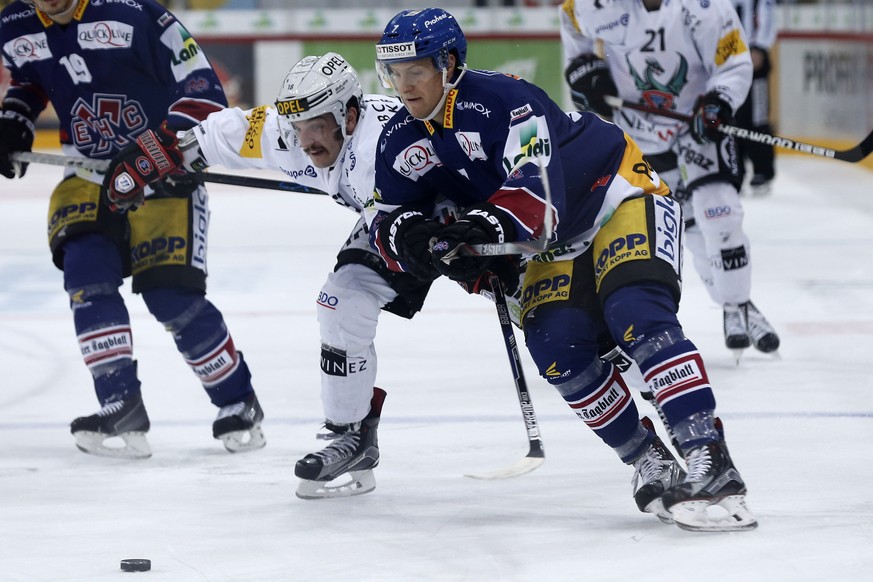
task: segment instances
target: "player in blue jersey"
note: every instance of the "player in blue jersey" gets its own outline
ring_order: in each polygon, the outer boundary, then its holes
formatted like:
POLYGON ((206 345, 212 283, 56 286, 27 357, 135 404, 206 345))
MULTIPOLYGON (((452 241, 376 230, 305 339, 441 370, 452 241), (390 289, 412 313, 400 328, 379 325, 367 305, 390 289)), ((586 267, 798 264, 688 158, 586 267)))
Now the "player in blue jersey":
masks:
POLYGON ((139 0, 135 3, 80 0, 20 0, 5 8, 0 16, 0 48, 12 80, 0 110, 0 173, 9 178, 24 176, 27 166, 11 159, 11 154, 32 149, 34 121, 51 101, 60 121, 60 139, 65 155, 118 161, 106 174, 69 170, 50 196, 48 240, 55 265, 62 270, 82 356, 92 375, 100 409, 96 414, 75 419, 70 426, 78 447, 87 453, 138 458, 152 454, 145 436, 150 426, 138 379, 129 314, 119 290, 124 277, 132 276, 132 291, 141 294, 150 312, 171 333, 177 348, 219 410, 212 432, 232 453, 257 448, 266 444, 260 427, 263 413, 252 387, 250 370, 231 338, 221 312, 205 297, 207 269, 208 194, 202 185, 180 176, 167 175, 167 143, 175 142, 175 134, 227 105, 221 83, 198 45, 174 15, 152 0, 139 0), (131 178, 131 165, 165 178, 148 190, 148 202, 134 214, 123 211, 137 207, 141 200, 112 200, 101 194, 104 179, 124 182, 131 178), (125 447, 106 447, 105 440, 117 436, 124 440, 125 447))
POLYGON ((456 20, 442 9, 402 11, 389 22, 376 48, 379 76, 398 93, 405 107, 386 124, 380 139, 375 178, 376 216, 371 226, 371 240, 390 267, 426 278, 442 276, 467 281, 489 268, 494 258, 469 253, 469 245, 532 240, 542 235, 546 213, 553 214, 556 230, 547 251, 529 257, 522 293, 522 323, 527 345, 542 377, 554 386, 575 413, 635 471, 634 497, 640 509, 691 530, 744 530, 758 525, 745 503, 746 488, 729 455, 719 420, 714 416, 715 400, 701 356, 676 319, 680 292, 681 212, 666 186, 625 132, 590 113, 564 113, 539 87, 512 76, 466 67, 466 40, 456 20), (641 419, 629 389, 614 366, 597 356, 609 344, 617 344, 636 361, 689 468, 686 475, 646 419, 641 419), (457 221, 445 226, 427 218, 435 199, 442 195, 464 208, 457 221), (707 507, 720 504, 730 517, 722 520, 707 507), (545 180, 553 198, 547 202, 545 180))

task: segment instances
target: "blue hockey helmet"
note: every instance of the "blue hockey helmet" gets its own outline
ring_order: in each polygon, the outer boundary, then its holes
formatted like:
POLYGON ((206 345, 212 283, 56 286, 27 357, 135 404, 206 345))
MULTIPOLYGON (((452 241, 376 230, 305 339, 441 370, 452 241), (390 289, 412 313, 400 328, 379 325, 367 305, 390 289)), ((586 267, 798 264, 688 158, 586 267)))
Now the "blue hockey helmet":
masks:
POLYGON ((397 14, 387 25, 376 48, 377 66, 431 57, 436 69, 445 70, 448 66, 448 55, 454 51, 456 58, 456 67, 464 68, 466 58, 467 44, 465 37, 456 19, 451 14, 440 8, 426 8, 421 10, 405 10, 397 14))

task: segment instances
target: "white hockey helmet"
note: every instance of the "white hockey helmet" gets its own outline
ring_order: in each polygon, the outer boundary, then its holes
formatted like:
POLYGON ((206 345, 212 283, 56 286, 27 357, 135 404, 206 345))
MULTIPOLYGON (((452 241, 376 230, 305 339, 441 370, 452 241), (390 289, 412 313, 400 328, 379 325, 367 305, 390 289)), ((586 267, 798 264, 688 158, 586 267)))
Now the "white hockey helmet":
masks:
POLYGON ((295 143, 295 133, 292 124, 296 122, 311 119, 327 113, 332 113, 341 131, 344 140, 349 137, 346 133, 346 117, 349 105, 355 105, 361 115, 363 106, 363 91, 354 68, 338 53, 329 52, 321 56, 306 56, 295 64, 286 75, 275 104, 278 114, 279 126, 287 146, 295 143))

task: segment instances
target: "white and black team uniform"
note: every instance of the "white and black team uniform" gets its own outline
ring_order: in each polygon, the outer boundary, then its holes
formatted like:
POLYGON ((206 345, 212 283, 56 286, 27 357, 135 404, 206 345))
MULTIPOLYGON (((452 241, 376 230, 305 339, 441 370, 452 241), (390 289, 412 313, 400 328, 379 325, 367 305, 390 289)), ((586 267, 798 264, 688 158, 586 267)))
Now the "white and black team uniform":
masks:
MULTIPOLYGON (((648 10, 642 0, 614 0, 594 2, 567 0, 559 9, 565 66, 579 56, 599 52, 603 54, 620 99, 692 116, 699 97, 714 93, 735 112, 746 99, 752 79, 752 65, 747 38, 730 0, 663 0, 659 8, 648 10)), ((736 140, 726 136, 714 142, 697 143, 687 123, 648 113, 620 108, 611 119, 637 142, 648 160, 671 187, 675 197, 681 201, 686 222, 686 243, 693 256, 694 265, 713 300, 725 308, 726 342, 729 348, 741 349, 753 344, 764 352, 778 349, 778 337, 751 301, 751 254, 749 240, 743 229, 743 209, 739 194, 741 178, 736 140)))
POLYGON ((210 165, 219 164, 229 168, 250 169, 279 169, 295 182, 324 190, 338 203, 360 214, 360 219, 341 248, 335 270, 329 274, 317 298, 322 348, 321 362, 322 395, 325 417, 335 424, 359 422, 370 410, 377 368, 377 361, 374 341, 380 309, 384 309, 409 318, 421 307, 430 283, 388 271, 378 254, 369 246, 366 215, 373 211, 371 203, 377 140, 383 125, 402 106, 396 98, 368 93, 363 99, 361 119, 332 168, 316 168, 302 148, 283 142, 276 109, 265 106, 246 111, 234 107, 212 115, 193 130, 204 159, 210 165))
MULTIPOLYGON (((777 29, 774 12, 775 0, 732 0, 747 35, 754 65, 752 84, 747 98, 737 111, 737 124, 742 127, 759 132, 772 134, 773 130, 770 121, 770 75, 772 68, 770 53, 777 37, 777 29)), ((738 144, 741 162, 751 162, 752 176, 749 182, 752 194, 763 195, 770 192, 775 174, 775 154, 773 145, 743 140, 739 140, 738 144)))

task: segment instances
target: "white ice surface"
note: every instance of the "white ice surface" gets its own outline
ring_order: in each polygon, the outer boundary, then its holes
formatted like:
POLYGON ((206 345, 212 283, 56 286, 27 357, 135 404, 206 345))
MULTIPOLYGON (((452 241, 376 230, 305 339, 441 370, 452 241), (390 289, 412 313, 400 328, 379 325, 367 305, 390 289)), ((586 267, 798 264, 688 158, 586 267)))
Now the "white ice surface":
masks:
MULTIPOLYGON (((849 164, 804 157, 781 157, 773 196, 745 201, 754 254, 753 298, 782 334, 780 358, 748 352, 738 368, 722 343, 720 310, 710 303, 687 259, 681 321, 706 358, 733 456, 749 487, 748 501, 761 526, 751 533, 705 534, 684 532, 638 512, 630 496, 631 471, 577 419, 524 355, 527 377, 545 443, 546 464, 528 475, 505 481, 478 481, 461 476, 506 466, 527 453, 527 442, 493 306, 442 280, 435 285, 423 311, 410 322, 385 313, 378 332, 379 384, 388 391, 380 433, 382 458, 374 493, 351 499, 304 501, 295 498, 294 461, 324 444, 313 438, 321 423, 315 297, 356 217, 328 200, 315 196, 213 186, 209 297, 223 312, 237 345, 246 354, 266 416, 267 448, 250 454, 230 455, 210 436, 215 410, 173 346, 172 339, 125 286, 145 400, 152 422, 152 458, 141 462, 82 455, 74 446, 68 422, 97 408, 90 379, 79 355, 60 272, 51 265, 44 236, 48 194, 61 175, 60 168, 32 165, 25 179, 0 183, 0 581, 96 581, 387 580, 784 581, 857 581, 873 579, 873 250, 873 173, 849 164), (124 574, 118 568, 122 558, 151 558, 150 574, 124 574)), ((651 415, 649 406, 637 397, 639 410, 651 415)))

